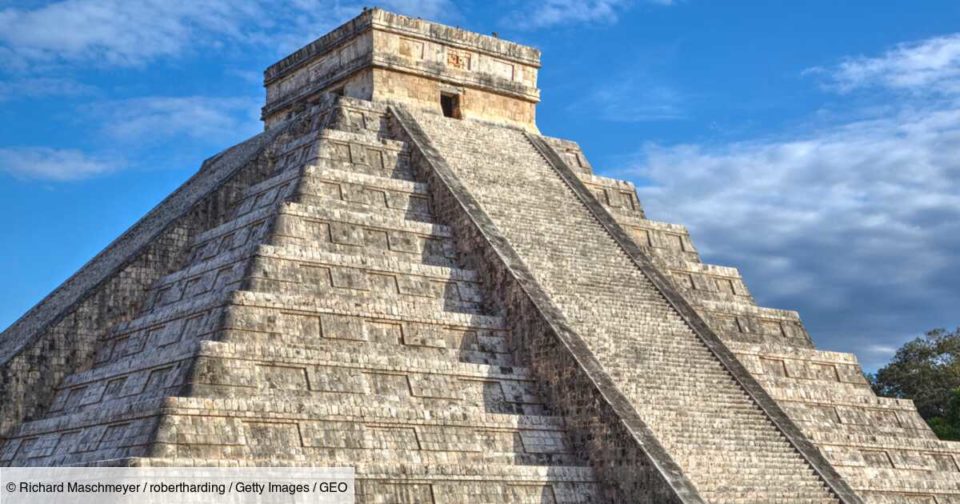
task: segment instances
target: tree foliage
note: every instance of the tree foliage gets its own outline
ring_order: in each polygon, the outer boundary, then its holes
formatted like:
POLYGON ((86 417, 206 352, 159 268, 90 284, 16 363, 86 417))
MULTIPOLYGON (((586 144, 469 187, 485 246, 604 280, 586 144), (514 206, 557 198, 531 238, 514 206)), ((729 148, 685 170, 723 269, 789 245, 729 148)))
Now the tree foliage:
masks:
POLYGON ((897 352, 891 362, 869 378, 876 393, 883 396, 912 399, 921 415, 943 439, 960 439, 960 327, 952 332, 942 329, 930 330, 926 335, 904 344, 897 352))

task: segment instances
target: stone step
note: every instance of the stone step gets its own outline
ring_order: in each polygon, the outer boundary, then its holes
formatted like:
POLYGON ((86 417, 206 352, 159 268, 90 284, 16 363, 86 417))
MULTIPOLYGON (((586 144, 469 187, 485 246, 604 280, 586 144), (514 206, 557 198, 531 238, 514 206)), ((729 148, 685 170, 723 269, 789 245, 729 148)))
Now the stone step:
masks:
POLYGON ((243 196, 237 204, 232 213, 233 218, 241 217, 253 211, 271 207, 282 201, 286 201, 290 199, 301 182, 303 170, 302 162, 295 162, 263 181, 247 188, 243 192, 243 196))
POLYGON ((369 175, 331 166, 329 160, 318 160, 316 165, 307 167, 294 199, 300 203, 321 206, 339 205, 340 208, 399 215, 407 219, 429 222, 433 220, 425 185, 421 183, 380 176, 369 175))
POLYGON ((755 305, 755 301, 743 281, 738 270, 734 268, 706 264, 685 260, 662 269, 674 283, 676 287, 688 297, 690 302, 697 304, 705 302, 734 304, 751 306, 755 305))
POLYGON ((221 341, 251 344, 266 344, 281 345, 292 348, 320 349, 381 355, 407 355, 441 360, 458 361, 496 366, 514 366, 514 358, 502 331, 450 329, 444 326, 397 322, 396 336, 392 338, 376 338, 369 335, 372 331, 361 323, 358 332, 368 334, 367 339, 305 338, 298 334, 287 334, 226 331, 221 341))
POLYGON ((831 383, 825 385, 816 381, 793 383, 793 387, 784 386, 782 382, 775 385, 764 383, 766 392, 779 401, 819 405, 847 406, 852 407, 874 407, 898 409, 905 411, 915 411, 912 401, 894 398, 877 397, 870 390, 857 384, 853 387, 835 386, 831 383))
POLYGON ((698 490, 705 495, 716 495, 725 500, 733 498, 753 498, 766 497, 771 502, 782 502, 774 499, 791 497, 796 498, 824 498, 828 490, 826 485, 816 480, 811 473, 803 478, 784 478, 791 473, 776 474, 773 470, 765 474, 758 475, 743 484, 732 485, 719 481, 704 482, 697 485, 698 490))
POLYGON ((927 437, 932 439, 936 437, 925 422, 917 414, 915 418, 905 418, 901 416, 895 419, 881 409, 874 415, 863 415, 856 412, 846 412, 838 419, 837 412, 833 410, 821 411, 812 411, 808 410, 808 414, 802 415, 791 414, 791 420, 805 432, 812 432, 825 430, 857 435, 866 435, 871 434, 883 436, 927 437))
POLYGON ((438 310, 479 313, 482 295, 475 272, 406 262, 384 258, 369 258, 359 255, 324 253, 315 250, 301 254, 302 249, 288 246, 261 249, 253 261, 246 278, 248 290, 307 296, 344 296, 357 301, 409 298, 435 303, 438 310))
POLYGON ((199 349, 199 341, 187 341, 136 357, 119 359, 83 372, 76 373, 65 378, 58 387, 54 400, 47 413, 58 415, 80 412, 102 407, 111 400, 129 401, 156 398, 176 393, 186 380, 186 376, 199 349))
MULTIPOLYGON (((150 288, 151 294, 179 283, 186 283, 191 280, 201 278, 207 283, 212 280, 215 284, 208 286, 207 290, 215 289, 219 290, 224 289, 226 284, 239 282, 242 273, 243 267, 260 245, 247 243, 247 245, 204 259, 192 262, 184 268, 159 278, 150 288), (220 279, 216 274, 228 268, 230 275, 220 279)), ((146 309, 154 307, 151 299, 145 303, 146 309)))
MULTIPOLYGON (((482 361, 486 360, 493 364, 510 364, 502 334, 504 321, 498 317, 438 311, 436 306, 427 303, 399 301, 350 304, 349 299, 281 296, 240 291, 234 294, 234 301, 241 306, 231 306, 226 326, 218 333, 227 339, 303 346, 312 339, 303 337, 312 333, 318 347, 327 341, 340 342, 340 348, 355 346, 354 352, 367 342, 373 343, 375 348, 407 348, 429 350, 461 350, 482 361), (291 314, 297 302, 307 304, 310 315, 291 314), (279 317, 263 305, 282 308, 284 315, 279 317)), ((127 332, 107 340, 97 366, 90 370, 67 378, 55 404, 95 405, 103 395, 143 393, 141 386, 160 391, 172 385, 162 385, 173 377, 153 374, 191 358, 196 339, 215 337, 224 300, 208 299, 205 304, 197 301, 179 303, 182 313, 171 310, 163 314, 154 313, 126 324, 127 332), (122 378, 122 384, 110 383, 122 378)))
POLYGON ((491 428, 509 428, 564 431, 566 427, 563 417, 547 415, 524 415, 489 412, 473 406, 459 406, 434 410, 429 410, 401 405, 386 407, 377 402, 375 395, 362 396, 353 394, 344 394, 364 399, 349 403, 338 403, 320 400, 307 400, 298 402, 274 401, 266 397, 224 398, 180 397, 168 397, 164 400, 163 409, 164 413, 190 416, 247 419, 258 419, 266 421, 355 421, 397 422, 430 425, 469 426, 491 428))
POLYGON ((94 363, 94 368, 119 359, 136 359, 146 352, 184 341, 195 341, 199 339, 211 338, 219 328, 222 314, 232 295, 230 292, 217 292, 183 300, 161 307, 155 308, 134 319, 115 325, 99 343, 94 363))
POLYGON ((286 202, 278 207, 270 206, 255 210, 195 236, 192 243, 191 262, 198 262, 251 243, 261 243, 269 229, 274 229, 281 241, 294 243, 329 242, 360 252, 370 253, 370 246, 376 246, 412 257, 431 255, 449 258, 454 254, 451 244, 447 243, 452 235, 448 227, 440 225, 408 220, 402 215, 386 215, 325 208, 317 206, 286 202), (424 247, 431 244, 433 248, 424 247))
POLYGON ((475 270, 465 269, 455 267, 431 265, 391 258, 379 257, 367 257, 354 255, 334 253, 308 246, 304 247, 290 246, 260 245, 256 251, 256 256, 301 261, 316 264, 334 264, 354 268, 361 268, 384 272, 405 274, 479 284, 481 278, 475 270))
MULTIPOLYGON (((752 355, 760 357, 810 361, 835 364, 852 365, 859 365, 855 354, 799 347, 788 345, 765 343, 761 344, 730 341, 725 343, 730 350, 739 355, 752 355)), ((783 312, 784 317, 789 317, 793 312, 759 307, 759 311, 770 313, 775 316, 779 312, 783 312)))
MULTIPOLYGON (((521 430, 534 443, 542 431, 558 432, 547 437, 554 438, 564 431, 564 422, 560 417, 491 413, 474 406, 445 406, 437 409, 420 406, 389 405, 379 396, 373 394, 364 396, 344 395, 363 399, 350 402, 322 400, 286 401, 271 397, 257 398, 221 398, 169 397, 144 400, 118 399, 104 402, 99 408, 27 422, 5 445, 0 463, 13 460, 22 442, 37 452, 30 459, 37 463, 47 464, 56 462, 51 457, 68 457, 59 462, 76 463, 128 455, 144 449, 154 441, 158 417, 177 425, 187 425, 222 440, 238 432, 238 422, 266 422, 270 424, 297 425, 312 422, 372 422, 384 424, 463 427, 485 430, 521 430), (174 417, 181 418, 190 417, 198 420, 169 420, 174 417)), ((305 424, 304 429, 313 428, 305 424)))
POLYGON ((48 434, 70 434, 75 431, 95 427, 102 431, 101 427, 146 421, 161 415, 200 416, 212 422, 219 418, 256 419, 267 421, 299 421, 392 422, 422 425, 442 425, 500 429, 514 429, 564 431, 565 423, 560 416, 490 412, 480 406, 459 404, 436 409, 397 404, 386 406, 377 394, 340 394, 341 401, 322 400, 278 401, 266 396, 250 396, 234 398, 158 396, 143 398, 138 396, 106 400, 97 408, 50 416, 26 422, 9 439, 31 438, 48 434))
POLYGON ((311 180, 342 183, 406 194, 423 198, 428 198, 428 186, 425 182, 401 180, 380 175, 373 175, 360 173, 347 169, 343 169, 342 165, 331 159, 319 159, 304 168, 303 177, 307 181, 311 180))
POLYGON ((928 452, 948 454, 960 456, 960 447, 956 442, 939 440, 936 436, 907 438, 909 437, 874 434, 869 435, 831 431, 815 431, 809 433, 808 437, 819 446, 838 447, 902 450, 900 449, 920 450, 928 452))
MULTIPOLYGON (((366 495, 375 501, 403 504, 461 504, 465 502, 497 504, 582 504, 601 501, 595 474, 589 468, 562 466, 482 465, 414 465, 386 464, 362 464, 357 467, 357 495, 361 498, 366 495)), ((140 459, 136 461, 117 461, 116 465, 167 466, 206 466, 215 467, 228 465, 256 467, 270 465, 304 466, 303 462, 268 459, 264 458, 237 462, 227 462, 215 459, 140 459)))
POLYGON ((407 220, 401 218, 347 211, 325 209, 318 207, 289 203, 281 207, 272 241, 274 245, 310 246, 324 249, 330 252, 399 258, 409 261, 444 266, 456 266, 456 254, 450 227, 407 220))
MULTIPOLYGON (((57 439, 61 436, 72 436, 79 431, 89 428, 95 428, 100 432, 87 431, 86 442, 95 445, 100 442, 103 431, 108 425, 133 424, 147 424, 153 421, 151 425, 155 428, 155 420, 168 398, 156 397, 142 399, 134 398, 111 399, 103 402, 100 407, 77 412, 62 414, 52 414, 43 418, 24 422, 17 431, 8 438, 8 443, 4 447, 5 451, 12 448, 9 441, 28 439, 53 434, 57 439)), ((55 447, 57 443, 52 443, 55 447)))
MULTIPOLYGON (((770 394, 780 393, 797 397, 805 397, 807 389, 813 391, 809 397, 815 397, 819 395, 831 401, 835 398, 849 402, 869 404, 879 399, 869 386, 862 382, 832 381, 809 379, 793 378, 770 374, 761 374, 756 376, 770 394)), ((902 398, 899 403, 904 407, 908 408, 912 401, 902 398)))
POLYGON ((884 468, 841 467, 837 468, 855 490, 869 490, 875 492, 890 492, 945 493, 960 497, 960 472, 954 471, 919 471, 902 469, 884 468))
POLYGON ((955 454, 949 452, 924 450, 915 448, 896 448, 856 447, 821 445, 821 450, 831 463, 836 467, 887 468, 891 468, 918 471, 935 471, 958 472, 958 462, 955 454))
POLYGON ((752 491, 747 490, 740 492, 728 492, 718 493, 704 492, 702 495, 708 502, 720 504, 767 504, 773 502, 784 504, 836 504, 839 502, 836 498, 822 497, 823 492, 812 492, 799 494, 791 492, 784 492, 768 493, 760 491, 752 491))
MULTIPOLYGON (((530 368, 499 366, 462 362, 455 360, 437 358, 437 354, 430 356, 421 356, 408 352, 399 352, 388 354, 362 353, 355 351, 295 347, 273 344, 251 344, 234 342, 205 341, 200 342, 197 355, 239 360, 244 362, 273 363, 288 365, 312 365, 350 369, 407 372, 453 376, 469 379, 478 379, 483 378, 531 382, 535 378, 530 368)), ((447 354, 439 354, 445 358, 447 354)))
POLYGON ((192 264, 211 259, 217 255, 241 247, 263 243, 273 226, 278 211, 278 207, 270 206, 260 208, 234 218, 220 225, 207 230, 194 236, 191 241, 189 257, 192 264))
POLYGON ((415 172, 409 162, 409 157, 404 145, 393 141, 388 141, 397 145, 388 145, 380 143, 366 142, 355 137, 349 138, 353 133, 331 130, 326 130, 324 137, 320 139, 316 155, 305 160, 306 166, 325 163, 329 166, 352 172, 410 181, 416 181, 415 172))
MULTIPOLYGON (((364 479, 410 479, 414 480, 429 479, 461 481, 494 481, 500 479, 513 482, 530 481, 562 481, 587 483, 596 481, 594 472, 591 468, 583 466, 563 466, 547 467, 536 465, 513 465, 467 466, 438 464, 434 465, 414 465, 383 463, 371 463, 367 464, 357 464, 355 468, 357 475, 364 479)), ((159 458, 144 458, 128 465, 134 465, 140 467, 261 467, 256 459, 243 461, 210 459, 178 459, 157 457, 159 458)), ((314 462, 277 460, 269 465, 276 467, 290 466, 297 467, 326 467, 323 461, 314 462)))
POLYGON ((828 425, 837 424, 840 428, 874 424, 881 424, 876 428, 897 429, 930 429, 914 408, 905 408, 901 405, 839 405, 806 403, 783 401, 784 410, 797 422, 806 423, 828 422, 828 425))
MULTIPOLYGON (((399 293, 381 290, 375 283, 373 288, 325 287, 320 282, 331 282, 328 271, 321 270, 316 272, 318 279, 314 282, 287 281, 255 276, 250 277, 247 283, 248 291, 269 294, 286 295, 303 298, 318 297, 332 297, 340 304, 346 306, 361 306, 367 304, 373 305, 397 303, 415 303, 420 310, 433 310, 439 312, 474 314, 482 314, 484 311, 478 302, 462 298, 463 293, 470 295, 469 288, 459 289, 456 283, 448 282, 410 281, 402 288, 407 291, 399 293), (417 288, 417 294, 410 293, 417 288)), ((353 282, 353 286, 362 286, 361 281, 366 281, 367 275, 358 274, 352 277, 338 277, 335 282, 353 282)), ((412 279, 401 277, 391 283, 397 284, 412 279)), ((394 277, 385 276, 384 283, 390 282, 394 277)), ((394 286, 395 291, 401 289, 394 286)), ((314 273, 307 270, 306 274, 314 273)), ((382 279, 376 278, 374 282, 382 279)))
POLYGON ((364 175, 411 183, 419 182, 417 174, 404 155, 398 158, 396 154, 370 154, 374 164, 370 165, 365 161, 355 161, 353 156, 364 156, 369 154, 364 153, 362 146, 358 152, 356 145, 351 149, 353 153, 347 154, 345 149, 334 153, 333 148, 340 148, 329 142, 322 142, 320 150, 317 156, 306 161, 306 166, 322 166, 360 175, 364 175))
MULTIPOLYGON (((276 450, 276 457, 307 459, 326 463, 333 467, 351 467, 361 464, 375 464, 389 459, 397 464, 456 465, 467 466, 474 465, 583 466, 575 455, 570 453, 526 452, 516 433, 496 432, 473 434, 470 440, 460 440, 456 443, 437 442, 431 434, 421 434, 414 428, 397 429, 396 433, 384 428, 370 427, 355 433, 347 431, 337 431, 338 440, 348 443, 347 447, 313 446, 287 450, 276 450), (431 436, 421 441, 421 436, 431 436)), ((234 446, 197 443, 193 444, 158 444, 153 452, 154 456, 184 459, 195 458, 253 459, 270 457, 270 446, 262 446, 251 452, 234 446)))
POLYGON ((148 314, 149 310, 211 294, 223 295, 240 287, 248 266, 255 253, 257 245, 252 243, 217 255, 208 259, 195 262, 183 269, 161 278, 151 286, 144 304, 144 312, 148 314))
MULTIPOLYGON (((59 386, 51 411, 63 411, 71 401, 77 406, 99 403, 103 398, 120 397, 143 393, 144 389, 165 388, 182 385, 182 382, 157 384, 156 370, 173 371, 188 364, 197 356, 226 357, 242 358, 246 362, 281 362, 288 365, 299 364, 340 368, 357 367, 370 370, 415 372, 441 374, 471 379, 514 380, 531 381, 532 377, 527 369, 488 363, 457 362, 458 354, 447 350, 419 346, 415 347, 352 341, 323 340, 315 347, 292 347, 269 341, 242 342, 188 341, 164 347, 142 357, 121 359, 66 377, 59 386), (361 360, 365 361, 365 366, 350 364, 361 360), (118 379, 123 379, 120 385, 108 385, 118 379)), ((503 350, 503 342, 486 342, 486 350, 503 350)), ((242 380, 237 384, 245 384, 247 380, 242 380)))
POLYGON ((542 414, 545 410, 533 378, 527 369, 412 358, 408 355, 388 356, 290 348, 275 345, 267 346, 204 342, 194 365, 190 389, 194 395, 209 397, 246 397, 256 395, 266 395, 282 400, 325 400, 336 402, 367 400, 364 396, 373 394, 391 404, 412 403, 427 405, 468 405, 494 412, 528 414, 542 414))
POLYGON ((685 226, 681 225, 645 219, 638 216, 631 212, 612 211, 608 209, 617 221, 638 245, 645 250, 658 255, 668 262, 679 261, 689 261, 696 262, 700 260, 699 256, 690 238, 689 232, 685 226))
POLYGON ((460 463, 467 465, 482 463, 532 464, 541 465, 556 463, 583 465, 573 454, 563 431, 475 426, 455 426, 369 420, 327 420, 323 418, 293 423, 254 420, 213 419, 211 425, 196 426, 191 417, 167 416, 158 430, 156 456, 182 458, 186 457, 217 458, 239 460, 264 457, 327 460, 333 465, 353 466, 359 464, 390 460, 395 463, 460 463), (212 427, 222 428, 215 432, 212 427))
MULTIPOLYGON (((230 294, 229 299, 233 306, 225 329, 276 332, 278 321, 276 316, 272 317, 267 314, 273 310, 294 316, 307 317, 329 315, 332 323, 338 314, 342 318, 357 317, 374 318, 385 323, 398 322, 433 324, 467 329, 488 330, 505 330, 506 318, 499 316, 436 311, 434 304, 403 299, 357 304, 334 298, 318 298, 310 296, 299 296, 247 291, 236 291, 230 294), (259 309, 264 313, 263 318, 254 313, 259 309)), ((360 326, 354 326, 348 321, 336 320, 348 326, 340 328, 330 325, 338 334, 333 334, 325 327, 318 327, 315 333, 319 338, 321 329, 324 337, 334 337, 348 339, 367 339, 362 333, 347 334, 360 326)))
POLYGON ((281 213, 285 215, 296 215, 326 222, 337 222, 393 231, 399 231, 445 238, 452 238, 452 229, 446 225, 412 221, 396 215, 382 215, 378 213, 331 209, 320 206, 288 202, 281 209, 281 213))
POLYGON ((939 491, 934 493, 928 492, 902 492, 896 491, 890 492, 878 491, 876 492, 865 489, 857 490, 857 494, 863 498, 865 503, 874 504, 939 504, 943 503, 950 504, 954 504, 960 501, 960 496, 955 493, 946 491, 939 491))
POLYGON ((347 130, 330 128, 321 130, 317 134, 317 138, 325 141, 347 143, 352 143, 374 148, 388 150, 398 153, 406 152, 407 146, 405 142, 389 138, 385 138, 376 132, 368 131, 347 130))
MULTIPOLYGON (((494 350, 490 345, 501 345, 499 354, 507 353, 502 341, 503 317, 444 312, 434 303, 393 299, 380 302, 352 299, 343 296, 321 298, 241 292, 236 292, 231 298, 242 307, 232 307, 231 311, 243 312, 238 316, 230 316, 231 321, 242 321, 242 325, 229 322, 221 334, 225 337, 245 335, 248 340, 258 333, 272 334, 268 339, 282 341, 289 335, 288 344, 303 344, 304 316, 312 319, 316 327, 312 334, 317 338, 353 341, 369 341, 416 347, 460 349, 467 340, 494 350), (288 314, 298 303, 315 315, 288 315, 296 319, 291 326, 278 325, 276 316, 258 306, 275 307, 288 314), (272 316, 275 321, 267 326, 249 325, 258 321, 268 321, 272 316), (262 317, 241 315, 255 313, 265 313, 262 317), (325 333, 321 337, 321 324, 325 333)), ((122 367, 139 360, 144 351, 157 349, 184 341, 213 337, 219 318, 216 314, 229 302, 216 296, 206 296, 176 303, 119 326, 115 336, 106 340, 97 367, 110 363, 122 367)), ((502 358, 492 358, 493 364, 502 358)))

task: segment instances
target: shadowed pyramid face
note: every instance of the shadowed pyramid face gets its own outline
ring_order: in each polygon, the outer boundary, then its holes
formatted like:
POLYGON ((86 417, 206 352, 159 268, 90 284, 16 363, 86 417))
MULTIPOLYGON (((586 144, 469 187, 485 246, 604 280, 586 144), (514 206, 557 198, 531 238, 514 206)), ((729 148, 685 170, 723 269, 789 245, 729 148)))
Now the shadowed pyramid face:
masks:
POLYGON ((453 111, 443 106, 443 96, 456 98, 458 116, 517 126, 535 131, 535 106, 538 101, 537 74, 540 64, 539 50, 503 40, 391 13, 378 9, 372 9, 268 68, 264 75, 268 101, 263 109, 263 118, 268 127, 289 116, 324 91, 367 100, 402 103, 410 107, 438 112, 453 111))

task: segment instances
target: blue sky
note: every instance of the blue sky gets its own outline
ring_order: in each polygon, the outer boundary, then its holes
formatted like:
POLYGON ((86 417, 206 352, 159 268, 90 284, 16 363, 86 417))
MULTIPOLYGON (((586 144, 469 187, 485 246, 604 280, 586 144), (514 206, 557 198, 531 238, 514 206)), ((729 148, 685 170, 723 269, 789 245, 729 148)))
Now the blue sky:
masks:
MULTIPOLYGON (((380 6, 537 46, 544 51, 538 124, 546 134, 579 140, 599 173, 634 180, 651 219, 688 224, 706 261, 740 267, 755 297, 764 305, 798 310, 820 348, 856 352, 868 370, 886 361, 897 346, 930 328, 960 325, 960 155, 960 3, 944 1, 720 1, 716 0, 471 2, 391 0, 380 6)), ((192 174, 205 158, 257 132, 263 68, 359 12, 362 3, 309 0, 71 0, 52 2, 0 0, 0 210, 6 216, 0 250, 0 326, 5 328, 192 174)))

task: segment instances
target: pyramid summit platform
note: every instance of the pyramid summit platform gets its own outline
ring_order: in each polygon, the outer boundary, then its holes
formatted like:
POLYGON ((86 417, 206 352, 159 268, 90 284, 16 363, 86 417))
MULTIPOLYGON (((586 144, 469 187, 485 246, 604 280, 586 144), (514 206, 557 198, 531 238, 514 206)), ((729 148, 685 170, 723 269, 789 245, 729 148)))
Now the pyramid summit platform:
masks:
POLYGON ((195 175, 0 336, 0 466, 355 466, 360 503, 818 503, 941 504, 960 502, 960 445, 938 440, 909 401, 874 396, 854 355, 816 350, 796 312, 758 306, 735 268, 704 264, 684 226, 647 219, 632 183, 596 175, 576 142, 541 135, 536 123, 540 51, 530 47, 373 8, 266 69, 265 132, 209 158, 195 175))

